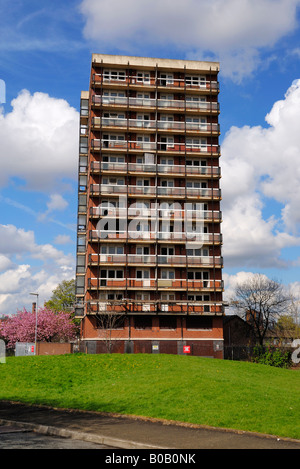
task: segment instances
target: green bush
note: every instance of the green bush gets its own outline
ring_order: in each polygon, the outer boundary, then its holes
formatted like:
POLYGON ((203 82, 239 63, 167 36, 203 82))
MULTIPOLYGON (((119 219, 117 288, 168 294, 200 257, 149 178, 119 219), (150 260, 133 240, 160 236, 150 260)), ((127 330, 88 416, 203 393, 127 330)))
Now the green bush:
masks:
POLYGON ((258 346, 254 347, 252 359, 253 362, 273 366, 283 368, 289 368, 292 364, 291 355, 291 351, 282 350, 278 347, 272 346, 258 346))

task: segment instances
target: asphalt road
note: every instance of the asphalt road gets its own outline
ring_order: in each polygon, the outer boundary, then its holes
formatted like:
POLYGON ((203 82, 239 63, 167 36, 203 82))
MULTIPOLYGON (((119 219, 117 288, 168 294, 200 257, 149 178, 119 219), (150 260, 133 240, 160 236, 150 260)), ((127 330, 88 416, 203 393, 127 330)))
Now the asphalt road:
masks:
POLYGON ((65 449, 78 450, 87 449, 91 450, 104 449, 112 449, 112 447, 79 440, 45 435, 37 433, 33 431, 21 429, 10 425, 2 425, 0 428, 0 450, 4 449, 8 450, 19 449, 35 449, 33 450, 41 449, 48 450, 65 449))
MULTIPOLYGON (((234 449, 300 449, 300 441, 255 433, 208 427, 184 425, 178 423, 131 416, 119 416, 87 411, 80 411, 30 405, 5 401, 0 401, 0 425, 5 427, 9 425, 16 429, 27 430, 27 433, 16 433, 17 439, 21 437, 29 440, 37 438, 34 448, 37 449, 37 444, 43 444, 36 435, 51 437, 49 441, 55 442, 60 445, 70 443, 79 445, 86 444, 114 448, 129 450, 133 449, 138 450, 173 450, 234 449)), ((13 441, 13 436, 4 431, 0 436, 0 441, 7 441, 1 445, 8 444, 9 440, 13 441)))

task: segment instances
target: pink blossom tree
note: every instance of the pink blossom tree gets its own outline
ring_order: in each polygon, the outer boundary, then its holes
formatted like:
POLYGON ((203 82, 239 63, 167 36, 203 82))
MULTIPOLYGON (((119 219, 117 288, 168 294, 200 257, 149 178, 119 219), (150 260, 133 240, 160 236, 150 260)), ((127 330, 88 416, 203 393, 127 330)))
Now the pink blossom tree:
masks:
MULTIPOLYGON (((77 327, 74 323, 70 314, 66 312, 55 312, 46 308, 40 308, 38 312, 37 329, 37 342, 51 342, 66 341, 75 339, 77 331, 77 327)), ((35 312, 29 312, 24 308, 23 310, 19 311, 14 315, 6 318, 0 324, 0 335, 5 341, 8 348, 13 348, 16 342, 34 342, 35 338, 36 316, 35 312)))

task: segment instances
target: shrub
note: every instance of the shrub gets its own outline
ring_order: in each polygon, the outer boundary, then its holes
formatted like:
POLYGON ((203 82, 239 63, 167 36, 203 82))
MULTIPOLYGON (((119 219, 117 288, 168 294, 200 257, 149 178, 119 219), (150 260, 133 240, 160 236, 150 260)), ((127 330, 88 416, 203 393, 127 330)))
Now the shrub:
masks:
POLYGON ((289 368, 292 364, 291 355, 291 351, 284 350, 274 346, 269 346, 263 347, 265 346, 258 346, 254 347, 252 359, 253 362, 282 368, 289 368))

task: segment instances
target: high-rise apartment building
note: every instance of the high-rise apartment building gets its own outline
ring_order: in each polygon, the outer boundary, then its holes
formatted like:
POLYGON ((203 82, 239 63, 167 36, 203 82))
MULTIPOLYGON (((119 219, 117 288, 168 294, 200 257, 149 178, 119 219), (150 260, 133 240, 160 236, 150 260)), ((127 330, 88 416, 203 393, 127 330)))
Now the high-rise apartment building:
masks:
POLYGON ((81 337, 86 350, 90 353, 106 352, 107 339, 115 352, 184 353, 222 358, 223 343, 222 258, 221 253, 222 237, 221 233, 219 143, 218 63, 93 54, 89 90, 81 93, 76 294, 77 300, 76 315, 82 318, 81 337))

